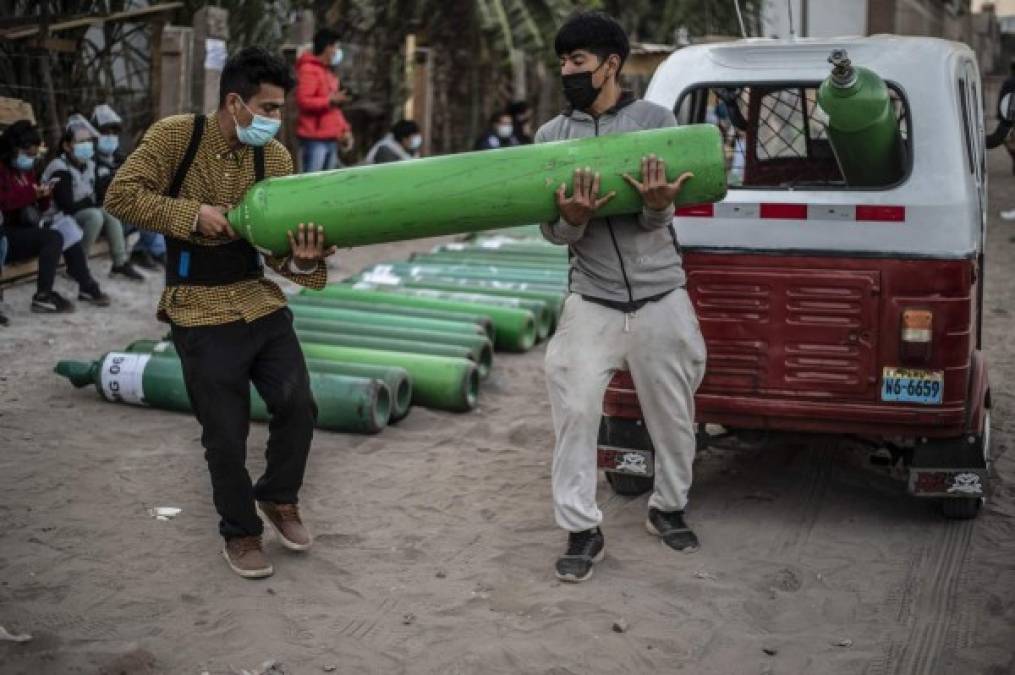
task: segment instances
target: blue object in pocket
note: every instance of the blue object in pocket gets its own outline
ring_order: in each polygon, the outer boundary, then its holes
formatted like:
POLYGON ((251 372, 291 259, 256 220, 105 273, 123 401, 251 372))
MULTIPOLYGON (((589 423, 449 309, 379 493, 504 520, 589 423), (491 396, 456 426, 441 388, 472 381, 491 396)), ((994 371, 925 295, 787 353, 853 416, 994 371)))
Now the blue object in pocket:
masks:
POLYGON ((182 278, 187 278, 189 275, 190 251, 182 251, 180 255, 178 269, 178 276, 182 278))

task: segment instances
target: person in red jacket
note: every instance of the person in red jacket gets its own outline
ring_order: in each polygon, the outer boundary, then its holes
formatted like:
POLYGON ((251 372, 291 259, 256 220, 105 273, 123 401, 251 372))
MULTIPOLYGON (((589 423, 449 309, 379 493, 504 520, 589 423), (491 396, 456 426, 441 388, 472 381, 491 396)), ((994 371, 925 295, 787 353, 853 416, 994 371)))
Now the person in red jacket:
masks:
POLYGON ((339 80, 332 69, 341 63, 343 53, 338 44, 339 34, 325 27, 315 34, 313 42, 313 53, 302 53, 296 62, 297 78, 296 100, 299 111, 297 134, 300 140, 302 172, 311 172, 332 169, 340 166, 338 155, 339 142, 348 149, 352 142, 351 128, 339 106, 348 99, 346 93, 342 91, 339 80))

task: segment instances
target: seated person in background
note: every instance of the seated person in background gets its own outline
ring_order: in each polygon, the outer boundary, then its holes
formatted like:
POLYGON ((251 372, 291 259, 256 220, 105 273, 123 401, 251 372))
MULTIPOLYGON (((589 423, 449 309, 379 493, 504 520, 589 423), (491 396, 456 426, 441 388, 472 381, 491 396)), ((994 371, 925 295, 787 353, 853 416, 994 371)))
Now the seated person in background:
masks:
MULTIPOLYGON (((123 161, 124 157, 119 151, 122 119, 108 104, 100 104, 94 108, 91 121, 98 131, 99 135, 95 145, 96 179, 95 183, 96 203, 102 205, 109 185, 123 161)), ((158 269, 160 264, 164 264, 166 247, 163 235, 145 230, 139 230, 131 224, 123 223, 125 235, 138 231, 139 237, 132 250, 130 258, 133 263, 145 269, 152 270, 158 269)))
POLYGON ((93 126, 80 114, 75 114, 70 117, 62 138, 60 153, 49 164, 43 173, 43 182, 55 181, 51 214, 56 219, 63 215, 73 216, 83 231, 82 246, 87 257, 90 248, 101 232, 105 233, 109 243, 113 262, 109 276, 121 275, 135 281, 143 281, 144 277, 133 266, 127 257, 123 227, 120 222, 97 205, 95 191, 96 170, 93 158, 95 151, 94 143, 99 135, 93 126))
POLYGON ((422 138, 419 127, 413 120, 401 120, 392 127, 391 131, 372 146, 363 162, 365 164, 376 164, 416 158, 422 145, 422 138))
POLYGON ((533 140, 531 129, 532 112, 528 103, 523 100, 519 100, 511 102, 507 109, 512 118, 513 126, 513 137, 518 145, 532 144, 533 140))
POLYGON ((101 306, 109 305, 109 298, 101 291, 98 283, 90 275, 85 254, 81 245, 82 232, 71 217, 59 222, 42 218, 48 208, 52 191, 52 184, 40 183, 34 170, 38 157, 42 137, 29 120, 19 120, 6 129, 0 137, 0 211, 3 215, 8 249, 7 260, 13 262, 38 257, 37 289, 32 299, 31 311, 46 313, 61 313, 73 311, 73 305, 52 289, 62 250, 68 273, 79 284, 79 299, 101 306))
POLYGON ((493 114, 490 119, 490 128, 475 142, 474 150, 484 150, 515 146, 519 145, 519 141, 514 137, 514 125, 510 114, 501 110, 493 114))

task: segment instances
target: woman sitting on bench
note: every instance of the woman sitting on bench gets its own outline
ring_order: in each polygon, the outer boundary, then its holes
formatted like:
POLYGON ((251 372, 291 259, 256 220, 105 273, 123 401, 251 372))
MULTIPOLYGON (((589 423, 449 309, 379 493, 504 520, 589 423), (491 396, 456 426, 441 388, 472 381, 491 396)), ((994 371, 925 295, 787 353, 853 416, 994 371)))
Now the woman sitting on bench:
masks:
POLYGON ((110 301, 90 274, 85 254, 81 245, 82 231, 71 217, 49 220, 42 218, 49 205, 54 183, 39 183, 35 170, 42 138, 29 120, 18 120, 0 134, 0 202, 8 248, 7 261, 12 262, 38 258, 37 290, 32 299, 31 311, 45 313, 63 313, 73 311, 74 305, 53 290, 56 272, 62 252, 70 276, 79 284, 78 299, 100 306, 108 306, 110 301))

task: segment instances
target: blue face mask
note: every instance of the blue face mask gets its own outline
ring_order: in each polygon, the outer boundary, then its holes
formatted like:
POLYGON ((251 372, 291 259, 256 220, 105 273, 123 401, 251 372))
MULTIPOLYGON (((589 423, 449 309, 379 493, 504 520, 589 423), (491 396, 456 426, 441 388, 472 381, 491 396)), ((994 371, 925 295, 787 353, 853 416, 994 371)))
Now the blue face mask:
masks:
POLYGON ((111 155, 115 153, 119 146, 119 136, 114 134, 105 134, 100 136, 97 142, 97 148, 100 153, 107 155, 111 155))
POLYGON ((263 146, 269 142, 278 133, 282 121, 269 118, 261 115, 255 114, 243 103, 244 107, 253 115, 253 119, 250 125, 246 127, 240 126, 234 115, 237 137, 240 142, 252 146, 263 146))
POLYGON ((36 159, 35 157, 28 155, 23 152, 19 152, 14 161, 14 167, 21 171, 29 171, 34 167, 36 159))
POLYGON ((92 141, 90 140, 75 143, 73 147, 73 153, 76 158, 81 161, 86 161, 93 158, 95 149, 92 141))
POLYGON ((344 53, 341 48, 337 48, 331 60, 331 66, 336 67, 341 64, 344 57, 344 53))

